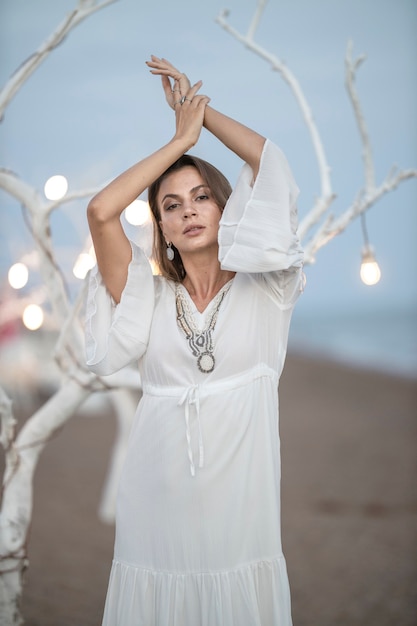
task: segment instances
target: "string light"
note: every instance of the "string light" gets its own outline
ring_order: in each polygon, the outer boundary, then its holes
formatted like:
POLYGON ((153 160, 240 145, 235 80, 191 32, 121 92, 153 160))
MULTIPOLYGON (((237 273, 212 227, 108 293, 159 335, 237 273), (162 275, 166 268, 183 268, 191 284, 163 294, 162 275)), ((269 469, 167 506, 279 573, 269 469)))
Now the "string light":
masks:
POLYGON ((373 248, 368 245, 363 247, 362 254, 362 261, 360 271, 360 276, 365 285, 371 286, 378 283, 381 277, 381 271, 377 262, 375 258, 373 248))
POLYGON ((44 192, 47 199, 52 200, 58 200, 64 197, 68 189, 68 183, 66 178, 62 175, 54 175, 47 180, 44 186, 44 192))
POLYGON ((74 265, 73 269, 73 273, 76 278, 83 280, 86 276, 89 270, 93 268, 96 262, 92 255, 89 253, 83 252, 79 254, 79 255, 74 265))
POLYGON ((141 226, 150 220, 150 211, 149 204, 142 200, 134 200, 131 204, 126 207, 125 212, 125 217, 128 223, 135 226, 141 226))
POLYGON ((23 263, 19 262, 12 265, 8 272, 8 280, 11 287, 17 290, 23 288, 27 283, 29 274, 27 266, 23 263))
POLYGON ((360 275, 362 282, 368 286, 370 286, 377 284, 381 277, 381 271, 376 260, 373 247, 370 245, 368 235, 364 213, 361 213, 361 219, 362 229, 364 240, 364 245, 362 249, 362 260, 360 270, 360 275))
POLYGON ((23 312, 22 319, 25 326, 27 328, 30 330, 35 330, 39 329, 42 325, 44 320, 44 314, 42 308, 38 305, 34 304, 30 304, 25 307, 23 312))

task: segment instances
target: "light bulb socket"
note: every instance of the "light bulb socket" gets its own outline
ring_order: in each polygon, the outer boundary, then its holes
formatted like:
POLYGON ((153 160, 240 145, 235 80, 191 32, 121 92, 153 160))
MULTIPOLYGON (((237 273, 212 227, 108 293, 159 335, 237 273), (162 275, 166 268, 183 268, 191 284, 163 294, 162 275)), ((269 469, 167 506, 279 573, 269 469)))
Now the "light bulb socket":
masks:
POLYGON ((366 243, 362 248, 361 255, 362 253, 362 263, 367 263, 374 262, 376 261, 375 254, 373 246, 368 243, 366 243))

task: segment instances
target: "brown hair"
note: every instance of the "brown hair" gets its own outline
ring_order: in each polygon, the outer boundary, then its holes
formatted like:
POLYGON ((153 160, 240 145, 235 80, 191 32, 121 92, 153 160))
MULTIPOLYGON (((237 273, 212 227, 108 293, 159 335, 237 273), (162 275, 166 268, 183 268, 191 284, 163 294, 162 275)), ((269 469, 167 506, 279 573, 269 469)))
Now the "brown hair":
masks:
POLYGON ((204 182, 212 192, 214 199, 220 210, 222 212, 227 201, 232 191, 230 184, 223 174, 216 168, 206 161, 197 157, 187 154, 185 154, 176 161, 157 179, 148 187, 148 201, 151 209, 153 220, 154 231, 153 244, 153 258, 158 266, 161 273, 164 277, 181 283, 185 276, 185 272, 181 257, 175 246, 171 246, 174 253, 174 258, 171 262, 167 257, 166 250, 166 243, 159 223, 161 219, 161 215, 157 202, 157 197, 162 181, 170 174, 188 166, 196 168, 204 182))

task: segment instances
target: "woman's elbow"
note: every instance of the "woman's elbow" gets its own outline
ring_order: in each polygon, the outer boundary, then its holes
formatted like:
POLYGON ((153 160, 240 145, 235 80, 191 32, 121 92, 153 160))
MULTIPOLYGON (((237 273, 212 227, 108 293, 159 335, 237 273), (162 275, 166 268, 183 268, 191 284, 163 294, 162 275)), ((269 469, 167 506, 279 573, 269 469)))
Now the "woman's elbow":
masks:
POLYGON ((100 199, 100 194, 96 194, 89 202, 87 206, 87 216, 89 223, 102 223, 106 222, 109 218, 108 211, 104 203, 100 199))

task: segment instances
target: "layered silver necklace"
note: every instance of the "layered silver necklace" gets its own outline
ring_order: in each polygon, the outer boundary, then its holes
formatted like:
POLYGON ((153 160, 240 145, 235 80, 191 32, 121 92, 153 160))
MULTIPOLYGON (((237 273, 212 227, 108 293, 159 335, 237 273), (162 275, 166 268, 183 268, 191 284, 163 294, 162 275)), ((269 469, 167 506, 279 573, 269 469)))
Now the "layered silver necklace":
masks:
POLYGON ((215 364, 215 359, 213 353, 213 341, 212 336, 217 320, 220 307, 224 298, 231 286, 233 280, 231 280, 223 286, 212 302, 212 310, 207 317, 203 329, 198 329, 196 325, 186 297, 180 284, 176 284, 176 305, 177 321, 178 325, 184 334, 187 340, 192 353, 197 359, 197 365, 201 372, 205 373, 209 373, 213 371, 215 364))

